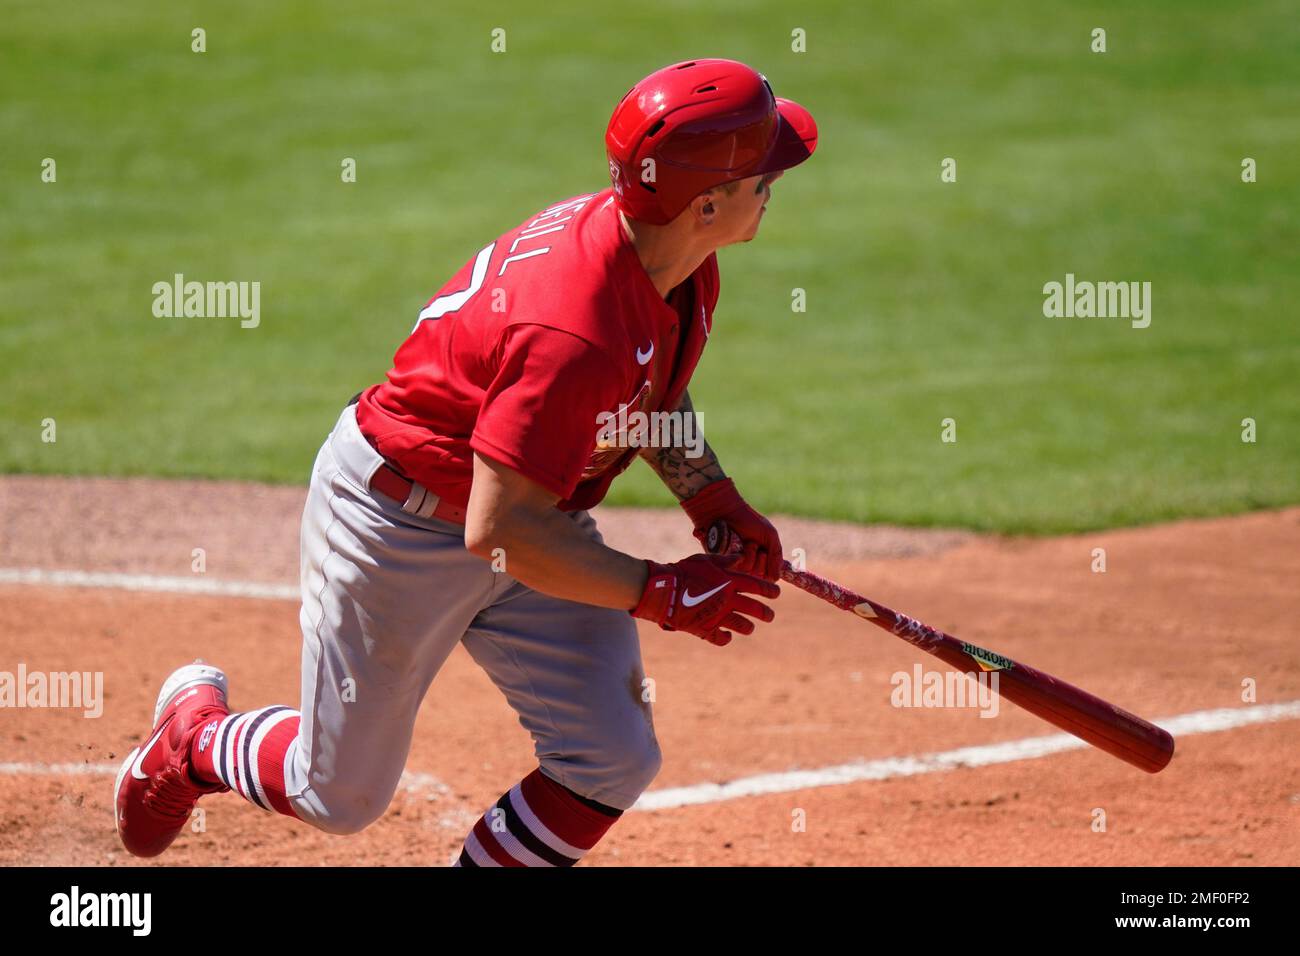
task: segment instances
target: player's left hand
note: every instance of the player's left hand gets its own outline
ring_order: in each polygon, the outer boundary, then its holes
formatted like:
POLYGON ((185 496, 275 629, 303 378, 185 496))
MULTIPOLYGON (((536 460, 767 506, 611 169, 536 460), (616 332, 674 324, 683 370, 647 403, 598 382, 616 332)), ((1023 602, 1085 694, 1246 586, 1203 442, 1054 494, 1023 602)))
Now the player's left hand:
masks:
POLYGON ((694 535, 706 551, 710 550, 708 536, 711 527, 721 520, 741 543, 740 558, 734 569, 771 581, 778 581, 782 567, 783 554, 778 532, 770 522, 746 503, 736 490, 733 482, 730 478, 714 482, 680 503, 694 524, 694 535))

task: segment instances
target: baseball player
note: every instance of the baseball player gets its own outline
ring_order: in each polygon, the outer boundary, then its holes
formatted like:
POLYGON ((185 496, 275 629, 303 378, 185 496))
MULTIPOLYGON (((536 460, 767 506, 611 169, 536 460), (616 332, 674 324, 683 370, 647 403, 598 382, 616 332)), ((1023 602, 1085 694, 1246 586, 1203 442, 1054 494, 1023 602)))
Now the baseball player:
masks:
POLYGON ((301 527, 301 703, 230 712, 225 673, 203 661, 180 668, 163 683, 149 739, 126 758, 114 784, 117 831, 130 853, 152 857, 171 845, 201 795, 231 790, 260 807, 339 835, 358 832, 383 815, 400 780, 421 700, 454 646, 461 643, 501 690, 534 740, 539 766, 503 794, 467 835, 457 866, 569 866, 581 859, 653 780, 662 762, 643 681, 636 617, 722 645, 772 619, 783 549, 774 526, 746 504, 706 443, 694 459, 681 447, 642 447, 607 425, 619 411, 694 413, 686 388, 708 338, 720 289, 715 249, 755 237, 775 179, 813 154, 818 133, 811 115, 792 100, 776 99, 766 78, 738 61, 707 59, 673 64, 641 80, 617 104, 605 134, 612 187, 556 203, 484 246, 423 308, 384 382, 366 389, 344 409, 314 464, 301 527), (702 544, 709 526, 724 520, 745 546, 727 558, 702 552, 664 566, 605 546, 588 511, 637 456, 655 470, 683 506, 702 544))

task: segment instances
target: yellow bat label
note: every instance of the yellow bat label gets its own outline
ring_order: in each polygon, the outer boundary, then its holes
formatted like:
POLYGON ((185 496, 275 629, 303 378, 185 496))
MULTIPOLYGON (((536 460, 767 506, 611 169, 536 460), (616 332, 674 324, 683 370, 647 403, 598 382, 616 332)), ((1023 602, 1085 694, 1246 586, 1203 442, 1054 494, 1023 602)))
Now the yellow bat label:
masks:
POLYGON ((986 671, 1009 670, 1013 669, 1015 665, 1013 661, 1000 655, 971 644, 962 642, 961 647, 962 651, 975 660, 982 670, 986 671))

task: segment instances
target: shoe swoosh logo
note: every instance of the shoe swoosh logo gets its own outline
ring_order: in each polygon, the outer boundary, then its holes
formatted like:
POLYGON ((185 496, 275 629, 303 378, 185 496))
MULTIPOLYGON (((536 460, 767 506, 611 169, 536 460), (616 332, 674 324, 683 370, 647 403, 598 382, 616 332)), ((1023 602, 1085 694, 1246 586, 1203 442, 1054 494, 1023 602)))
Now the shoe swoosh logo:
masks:
POLYGON ((148 775, 141 772, 142 765, 145 758, 160 738, 170 723, 169 719, 159 729, 154 735, 152 739, 141 749, 131 767, 131 773, 134 778, 142 780, 148 779, 148 775))
POLYGON ((648 351, 643 352, 639 347, 636 351, 636 360, 638 364, 644 366, 650 361, 654 353, 654 343, 651 341, 648 351))
POLYGON ((727 587, 730 582, 724 582, 724 583, 705 593, 698 595, 692 595, 688 591, 683 593, 682 602, 683 606, 688 607, 693 607, 727 587))

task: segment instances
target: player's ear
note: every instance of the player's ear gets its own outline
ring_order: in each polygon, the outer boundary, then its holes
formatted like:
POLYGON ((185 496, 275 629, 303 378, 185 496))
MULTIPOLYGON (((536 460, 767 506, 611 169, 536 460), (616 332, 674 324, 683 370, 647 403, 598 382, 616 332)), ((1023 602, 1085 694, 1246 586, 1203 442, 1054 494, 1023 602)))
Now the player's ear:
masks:
POLYGON ((717 190, 711 188, 698 195, 692 200, 689 209, 697 221, 705 225, 711 225, 716 215, 716 202, 715 198, 717 190))

